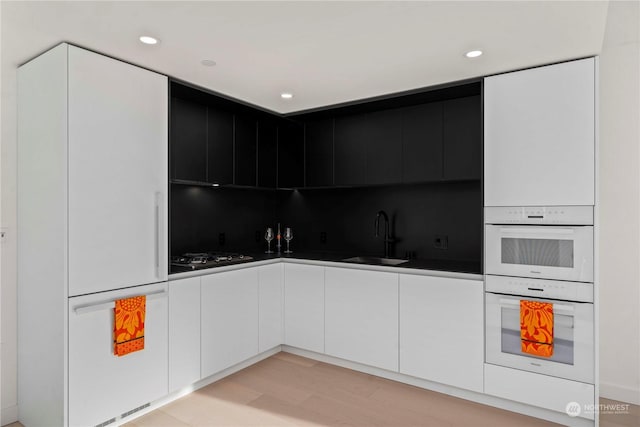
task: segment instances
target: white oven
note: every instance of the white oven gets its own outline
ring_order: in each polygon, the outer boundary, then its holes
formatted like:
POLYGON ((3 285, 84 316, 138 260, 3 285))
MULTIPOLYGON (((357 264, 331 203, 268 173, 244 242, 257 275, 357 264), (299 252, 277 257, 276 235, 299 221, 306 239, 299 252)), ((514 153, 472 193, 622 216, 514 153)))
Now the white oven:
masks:
POLYGON ((594 380, 594 326, 593 285, 589 283, 582 283, 490 276, 486 276, 485 300, 486 332, 486 362, 497 365, 593 384, 594 380), (523 351, 521 342, 520 300, 551 303, 553 308, 553 354, 549 357, 532 355, 523 351))
POLYGON ((485 208, 485 273, 495 275, 586 282, 593 282, 593 259, 594 255, 593 240, 593 212, 592 207, 517 208, 513 207, 485 208))

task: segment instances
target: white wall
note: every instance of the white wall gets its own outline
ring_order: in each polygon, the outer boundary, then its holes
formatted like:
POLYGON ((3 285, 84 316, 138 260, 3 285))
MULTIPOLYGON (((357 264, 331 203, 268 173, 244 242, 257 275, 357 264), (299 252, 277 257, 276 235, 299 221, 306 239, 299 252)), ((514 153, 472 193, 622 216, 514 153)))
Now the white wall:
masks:
POLYGON ((601 396, 633 403, 640 404, 640 2, 610 2, 606 29, 600 60, 600 238, 600 374, 601 396))

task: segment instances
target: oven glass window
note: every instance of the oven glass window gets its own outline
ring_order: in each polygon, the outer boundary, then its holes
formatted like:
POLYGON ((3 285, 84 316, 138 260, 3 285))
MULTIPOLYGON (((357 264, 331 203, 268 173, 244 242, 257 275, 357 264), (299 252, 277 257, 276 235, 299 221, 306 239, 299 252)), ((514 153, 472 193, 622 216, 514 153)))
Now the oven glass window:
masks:
POLYGON ((545 239, 509 238, 501 238, 501 256, 503 264, 533 265, 537 266, 574 268, 574 244, 573 240, 545 239))
POLYGON ((538 359, 547 360, 570 365, 574 365, 574 317, 566 315, 554 314, 554 324, 553 353, 552 357, 538 357, 521 351, 520 322, 520 313, 519 308, 501 307, 501 352, 538 359))

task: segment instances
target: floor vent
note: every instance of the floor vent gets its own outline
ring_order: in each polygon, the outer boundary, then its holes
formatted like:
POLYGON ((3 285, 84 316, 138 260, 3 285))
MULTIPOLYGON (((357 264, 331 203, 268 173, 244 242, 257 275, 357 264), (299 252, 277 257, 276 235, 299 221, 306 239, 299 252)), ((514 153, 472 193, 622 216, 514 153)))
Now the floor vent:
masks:
POLYGON ((121 415, 121 418, 124 418, 128 416, 144 409, 150 407, 150 403, 147 403, 143 405, 126 412, 121 415))
POLYGON ((110 424, 115 423, 116 419, 117 418, 113 418, 101 423, 96 425, 95 427, 104 427, 110 424))

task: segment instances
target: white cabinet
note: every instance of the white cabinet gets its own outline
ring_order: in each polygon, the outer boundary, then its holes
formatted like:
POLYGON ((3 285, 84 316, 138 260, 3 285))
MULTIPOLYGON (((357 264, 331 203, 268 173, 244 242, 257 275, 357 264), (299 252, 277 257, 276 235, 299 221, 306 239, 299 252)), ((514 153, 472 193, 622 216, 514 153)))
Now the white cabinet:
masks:
MULTIPOLYGON (((576 416, 593 420, 595 412, 585 410, 585 408, 593 408, 595 396, 595 389, 593 385, 504 367, 489 364, 485 364, 485 393, 491 395, 514 401, 555 411, 565 413, 570 402, 576 402, 581 410, 576 416)), ((567 415, 566 421, 569 426, 571 418, 567 415)))
POLYGON ((165 76, 76 47, 68 46, 68 210, 69 232, 69 295, 72 296, 167 280, 167 240, 166 236, 168 164, 168 82, 165 76))
MULTIPOLYGON (((157 284, 79 297, 69 299, 69 365, 69 426, 94 426, 167 395, 168 347, 168 319, 167 284, 157 284), (145 322, 145 338, 144 349, 119 357, 114 354, 113 345, 114 300, 138 295, 147 295, 145 322)), ((59 370, 60 376, 64 371, 62 365, 59 370)), ((42 349, 45 355, 48 349, 42 349)))
POLYGON ((200 277, 194 277, 169 282, 169 391, 173 392, 191 384, 201 379, 201 362, 200 358, 201 354, 200 345, 201 336, 200 329, 200 293, 201 281, 200 277))
POLYGON ((483 281, 400 274, 399 308, 400 316, 400 373, 479 392, 483 391, 484 336, 483 295, 483 281))
POLYGON ((243 269, 209 275, 201 277, 201 372, 203 378, 212 375, 258 354, 258 268, 247 268, 243 269))
POLYGON ((259 294, 259 352, 266 351, 282 344, 283 338, 283 264, 279 263, 259 267, 258 272, 259 294))
POLYGON ((285 275, 284 312, 285 332, 284 341, 287 345, 317 352, 322 354, 325 348, 324 311, 324 267, 298 264, 285 264, 285 275))
POLYGON ((325 271, 325 352, 330 355, 376 367, 394 371, 398 371, 398 274, 391 273, 327 267, 325 271))
POLYGON ((484 188, 485 206, 594 205, 595 133, 595 58, 589 58, 484 78, 484 188))

